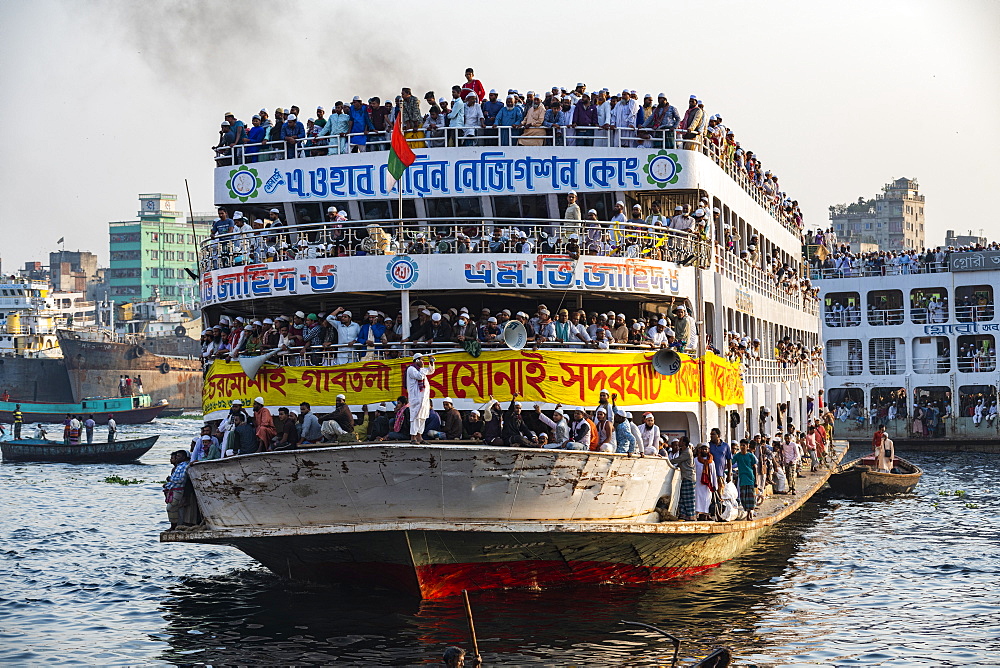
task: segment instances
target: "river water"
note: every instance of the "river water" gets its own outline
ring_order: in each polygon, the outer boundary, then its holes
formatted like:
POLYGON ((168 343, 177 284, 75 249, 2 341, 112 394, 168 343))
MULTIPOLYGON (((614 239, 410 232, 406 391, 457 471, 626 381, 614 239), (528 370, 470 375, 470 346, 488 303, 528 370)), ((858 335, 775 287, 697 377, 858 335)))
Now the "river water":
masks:
MULTIPOLYGON (((665 585, 649 587, 611 587, 476 594, 472 596, 480 647, 487 665, 668 666, 671 646, 655 633, 624 627, 621 619, 653 624, 682 638, 681 659, 701 656, 720 644, 732 648, 740 665, 819 665, 960 666, 1000 664, 1000 495, 996 480, 998 455, 926 453, 908 457, 928 470, 915 495, 886 501, 856 501, 819 497, 763 537, 750 551, 716 569, 665 585)), ((122 465, 0 464, 0 662, 15 664, 264 664, 415 665, 436 663, 447 644, 469 647, 463 609, 457 601, 421 602, 391 594, 285 583, 233 548, 158 543, 158 531, 166 527, 160 483, 169 472, 169 451, 187 446, 198 421, 166 418, 154 424, 122 428, 132 434, 160 433, 163 437, 141 463, 122 465), (112 475, 145 481, 128 486, 104 482, 112 475)))

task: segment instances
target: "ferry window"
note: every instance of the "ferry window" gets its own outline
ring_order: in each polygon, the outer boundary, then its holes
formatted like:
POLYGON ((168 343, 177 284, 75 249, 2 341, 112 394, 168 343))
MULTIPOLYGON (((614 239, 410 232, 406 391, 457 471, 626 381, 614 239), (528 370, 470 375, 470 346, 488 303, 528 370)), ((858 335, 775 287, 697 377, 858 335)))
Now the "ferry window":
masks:
POLYGON ((346 213, 349 209, 349 205, 347 201, 325 201, 321 203, 321 208, 320 212, 321 216, 320 221, 326 221, 326 213, 330 206, 333 206, 337 208, 338 212, 342 211, 346 213))
POLYGON ((948 294, 946 288, 922 288, 910 290, 910 298, 911 319, 914 324, 943 323, 948 322, 948 294))
POLYGON ((158 242, 159 238, 159 234, 155 232, 150 232, 150 241, 153 242, 158 242))
POLYGON ((903 323, 903 315, 902 290, 884 290, 882 291, 872 291, 868 293, 867 302, 868 324, 873 325, 897 325, 903 323))
MULTIPOLYGON (((398 218, 398 202, 395 200, 374 200, 361 202, 362 214, 365 220, 378 220, 398 218)), ((410 199, 403 201, 403 208, 404 218, 417 218, 414 200, 410 199)))
POLYGON ((864 406, 864 391, 860 388, 830 388, 826 394, 828 408, 841 423, 853 419, 857 419, 863 415, 862 411, 864 406))
POLYGON ((959 372, 968 373, 991 372, 996 371, 996 350, 995 337, 991 334, 984 335, 971 335, 959 336, 957 342, 958 347, 957 356, 957 364, 959 372))
POLYGON ((869 341, 869 371, 874 375, 894 375, 903 373, 905 369, 905 346, 902 338, 874 338, 869 341))
POLYGON ((950 347, 948 337, 917 337, 912 340, 912 349, 911 354, 913 371, 918 374, 948 373, 950 369, 950 347))
POLYGON ((945 421, 941 417, 950 414, 951 396, 951 388, 944 386, 927 386, 914 388, 914 403, 913 420, 911 426, 911 431, 915 436, 939 437, 944 435, 945 421))
POLYGON ((959 386, 959 411, 958 416, 978 427, 983 425, 992 426, 996 424, 997 416, 997 391, 995 386, 988 385, 959 386))
POLYGON ((527 218, 549 218, 546 197, 542 195, 526 195, 520 197, 522 217, 527 218))
POLYGON ((313 203, 300 203, 295 205, 295 223, 302 225, 314 224, 324 221, 325 217, 323 213, 324 210, 319 202, 313 203))
POLYGON ((149 254, 150 259, 155 260, 159 259, 159 252, 156 250, 151 250, 150 249, 149 254))
POLYGON ((154 278, 156 278, 159 276, 159 272, 158 268, 154 267, 150 269, 150 276, 154 278))
POLYGON ((517 196, 498 196, 493 198, 494 215, 499 218, 520 218, 520 208, 517 196))
MULTIPOLYGON (((597 213, 598 219, 605 221, 610 220, 614 212, 613 206, 614 202, 614 194, 605 192, 598 192, 594 193, 584 193, 580 194, 579 203, 583 217, 586 218, 586 212, 590 209, 594 209, 597 213)), ((661 201, 661 209, 665 211, 663 201, 661 201)), ((565 208, 565 204, 563 204, 563 211, 565 208)))
POLYGON ((857 339, 834 339, 827 342, 826 367, 828 373, 833 376, 860 375, 863 370, 861 341, 857 339))
POLYGON ((993 285, 976 285, 974 286, 962 286, 957 288, 955 293, 956 303, 955 307, 956 317, 959 322, 984 322, 994 320, 994 298, 993 285))
POLYGON ((844 292, 842 293, 830 293, 825 297, 824 312, 824 321, 828 327, 859 326, 861 321, 860 300, 858 292, 844 292))
POLYGON ((906 388, 902 387, 876 387, 871 389, 870 410, 874 418, 874 424, 886 424, 891 433, 906 433, 903 425, 897 425, 897 420, 903 420, 905 425, 908 405, 906 388))
POLYGON ((474 217, 482 216, 481 200, 477 197, 464 197, 462 198, 428 198, 424 200, 427 216, 431 218, 474 217))

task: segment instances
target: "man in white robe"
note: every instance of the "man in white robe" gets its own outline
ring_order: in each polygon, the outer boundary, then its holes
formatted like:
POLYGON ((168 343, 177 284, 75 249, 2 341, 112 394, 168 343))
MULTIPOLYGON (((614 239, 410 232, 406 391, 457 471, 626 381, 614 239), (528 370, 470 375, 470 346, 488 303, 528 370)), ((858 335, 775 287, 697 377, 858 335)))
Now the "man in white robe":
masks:
POLYGON ((423 355, 418 353, 414 355, 412 364, 408 368, 406 374, 406 385, 410 414, 410 425, 411 441, 418 443, 423 443, 422 435, 425 428, 425 423, 431 409, 430 388, 427 378, 435 372, 433 357, 425 367, 423 355))

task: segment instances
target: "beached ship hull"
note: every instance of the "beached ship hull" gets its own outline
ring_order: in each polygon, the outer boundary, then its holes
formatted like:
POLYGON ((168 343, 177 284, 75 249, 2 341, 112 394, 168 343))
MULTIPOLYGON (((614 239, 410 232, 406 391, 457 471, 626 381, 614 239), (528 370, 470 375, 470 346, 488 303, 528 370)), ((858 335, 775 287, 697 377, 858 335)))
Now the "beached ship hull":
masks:
POLYGON ((120 375, 142 376, 143 391, 157 400, 166 399, 174 408, 201 408, 203 377, 201 361, 197 357, 158 355, 140 345, 88 339, 68 330, 58 330, 58 336, 66 364, 71 389, 76 402, 86 397, 117 393, 120 375))
POLYGON ((8 356, 0 358, 0 392, 7 390, 12 401, 32 402, 70 403, 74 402, 65 360, 61 358, 47 358, 39 357, 33 358, 8 356))
POLYGON ((770 526, 801 505, 825 479, 825 474, 813 476, 812 485, 761 520, 735 522, 661 522, 658 511, 676 507, 679 479, 667 460, 588 452, 471 446, 420 446, 380 444, 296 450, 197 463, 188 468, 206 524, 193 531, 162 533, 161 541, 218 543, 237 547, 279 575, 291 578, 397 588, 429 599, 450 596, 464 589, 530 588, 578 584, 618 584, 661 581, 715 566, 741 553, 770 526))

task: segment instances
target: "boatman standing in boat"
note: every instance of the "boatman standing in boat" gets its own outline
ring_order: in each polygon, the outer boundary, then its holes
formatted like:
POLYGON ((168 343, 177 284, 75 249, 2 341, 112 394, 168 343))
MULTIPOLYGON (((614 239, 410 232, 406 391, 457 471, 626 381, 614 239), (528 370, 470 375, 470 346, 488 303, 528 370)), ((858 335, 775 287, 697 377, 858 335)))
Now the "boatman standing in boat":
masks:
POLYGON ((108 433, 107 442, 110 443, 116 442, 115 441, 117 430, 117 424, 113 417, 113 414, 109 414, 107 425, 108 425, 108 433))
POLYGON ((435 372, 434 358, 429 356, 427 365, 424 364, 424 356, 417 352, 413 357, 413 362, 408 368, 406 374, 406 381, 408 400, 410 411, 410 423, 411 443, 423 443, 422 436, 427 418, 431 409, 430 390, 427 378, 435 372))
POLYGON ((23 421, 23 415, 20 404, 16 404, 13 413, 13 439, 18 441, 21 437, 21 432, 23 421))
POLYGON ((892 468, 893 457, 892 448, 892 442, 889 438, 884 424, 879 424, 873 438, 872 442, 876 467, 878 471, 885 472, 890 472, 892 468))

